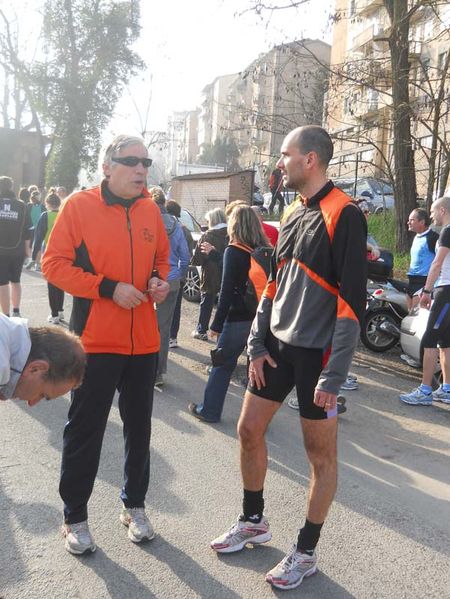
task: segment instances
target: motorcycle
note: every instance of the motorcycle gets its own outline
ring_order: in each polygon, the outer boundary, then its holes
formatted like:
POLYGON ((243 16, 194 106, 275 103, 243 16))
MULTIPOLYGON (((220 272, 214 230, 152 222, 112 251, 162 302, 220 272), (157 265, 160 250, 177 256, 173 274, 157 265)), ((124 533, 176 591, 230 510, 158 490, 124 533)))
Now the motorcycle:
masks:
POLYGON ((400 335, 400 326, 403 319, 408 314, 407 301, 407 282, 386 278, 384 282, 369 281, 367 293, 367 307, 360 335, 362 343, 373 352, 384 352, 393 347, 398 343, 400 335))

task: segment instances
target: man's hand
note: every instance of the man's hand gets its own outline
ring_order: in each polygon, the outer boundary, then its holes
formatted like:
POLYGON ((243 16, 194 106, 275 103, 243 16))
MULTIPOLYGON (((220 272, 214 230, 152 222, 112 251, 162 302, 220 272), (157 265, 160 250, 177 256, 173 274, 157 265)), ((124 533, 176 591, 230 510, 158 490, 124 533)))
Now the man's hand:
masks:
POLYGON ((318 407, 322 407, 326 412, 335 410, 337 403, 337 395, 321 390, 316 388, 314 396, 314 402, 318 407))
POLYGON ((154 302, 158 304, 163 302, 166 298, 169 292, 170 288, 169 284, 165 281, 157 277, 151 277, 148 283, 148 293, 151 298, 154 302))
POLYGON ((148 302, 148 298, 140 291, 131 284, 119 282, 116 286, 113 295, 113 301, 121 307, 125 309, 132 309, 138 306, 143 302, 148 302))
POLYGON ((425 308, 429 310, 431 306, 432 301, 431 296, 431 294, 429 294, 421 293, 420 298, 419 304, 421 308, 425 308))
POLYGON ((276 362, 275 362, 268 352, 267 354, 250 360, 249 369, 249 381, 252 386, 256 386, 258 390, 265 386, 264 369, 264 363, 267 362, 272 368, 276 368, 277 366, 276 362))
POLYGON ((208 332, 208 337, 212 340, 216 340, 218 338, 219 334, 218 332, 211 329, 209 329, 208 332))

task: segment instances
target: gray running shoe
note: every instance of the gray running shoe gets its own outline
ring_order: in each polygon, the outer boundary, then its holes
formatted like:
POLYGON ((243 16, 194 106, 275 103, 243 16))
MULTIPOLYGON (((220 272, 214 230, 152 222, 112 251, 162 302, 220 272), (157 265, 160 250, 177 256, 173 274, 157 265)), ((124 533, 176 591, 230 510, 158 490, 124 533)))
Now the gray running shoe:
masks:
POLYGON ((266 574, 265 580, 278 589, 287 590, 295 588, 300 585, 304 578, 313 575, 317 570, 317 557, 315 553, 311 556, 307 554, 300 553, 297 549, 297 546, 294 544, 290 552, 285 556, 281 562, 266 574))
POLYGON ((120 516, 120 520, 128 529, 128 536, 132 542, 139 543, 144 540, 152 540, 155 536, 153 528, 145 512, 145 508, 126 508, 124 507, 120 516))
POLYGON ((432 394, 433 400, 445 403, 446 404, 450 404, 450 392, 447 392, 443 390, 442 386, 439 387, 439 388, 435 390, 432 394))
POLYGON ((341 385, 340 389, 345 391, 358 389, 359 385, 357 381, 353 378, 347 377, 346 381, 341 385))
POLYGON ((267 519, 264 516, 259 523, 254 523, 238 519, 236 523, 231 526, 229 530, 222 535, 210 542, 210 547, 219 553, 230 553, 242 550, 248 543, 257 544, 265 543, 271 540, 272 536, 267 519))
POLYGON ((62 527, 62 533, 65 538, 65 549, 72 554, 77 555, 81 555, 88 551, 93 552, 97 549, 89 530, 87 520, 82 522, 71 524, 64 523, 62 527))
POLYGON ((431 393, 428 394, 424 393, 419 387, 410 392, 411 393, 401 394, 399 397, 401 401, 410 405, 432 405, 433 397, 431 393))

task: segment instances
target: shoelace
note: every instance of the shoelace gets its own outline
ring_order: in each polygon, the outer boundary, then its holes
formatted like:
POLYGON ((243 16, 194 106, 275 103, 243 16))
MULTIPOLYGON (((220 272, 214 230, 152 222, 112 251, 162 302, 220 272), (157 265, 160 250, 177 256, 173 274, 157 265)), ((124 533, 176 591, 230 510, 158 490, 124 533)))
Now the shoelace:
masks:
POLYGON ((284 572, 288 572, 292 567, 300 564, 305 561, 301 555, 297 551, 297 547, 293 546, 291 553, 284 558, 280 564, 281 568, 284 572))

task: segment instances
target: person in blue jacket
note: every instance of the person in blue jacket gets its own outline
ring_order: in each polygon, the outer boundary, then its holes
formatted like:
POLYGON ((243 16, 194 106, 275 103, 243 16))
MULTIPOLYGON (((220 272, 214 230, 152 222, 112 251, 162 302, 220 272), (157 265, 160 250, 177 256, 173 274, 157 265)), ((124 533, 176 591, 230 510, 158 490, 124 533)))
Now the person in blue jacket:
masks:
POLYGON ((169 258, 170 270, 167 279, 170 289, 165 301, 157 305, 157 314, 160 336, 160 348, 155 386, 160 388, 164 383, 163 376, 167 371, 167 364, 169 345, 170 329, 180 287, 180 283, 186 276, 190 260, 190 254, 185 236, 181 225, 176 218, 168 213, 165 206, 166 202, 166 198, 163 189, 155 186, 148 190, 153 199, 159 206, 170 244, 170 258, 169 258))

